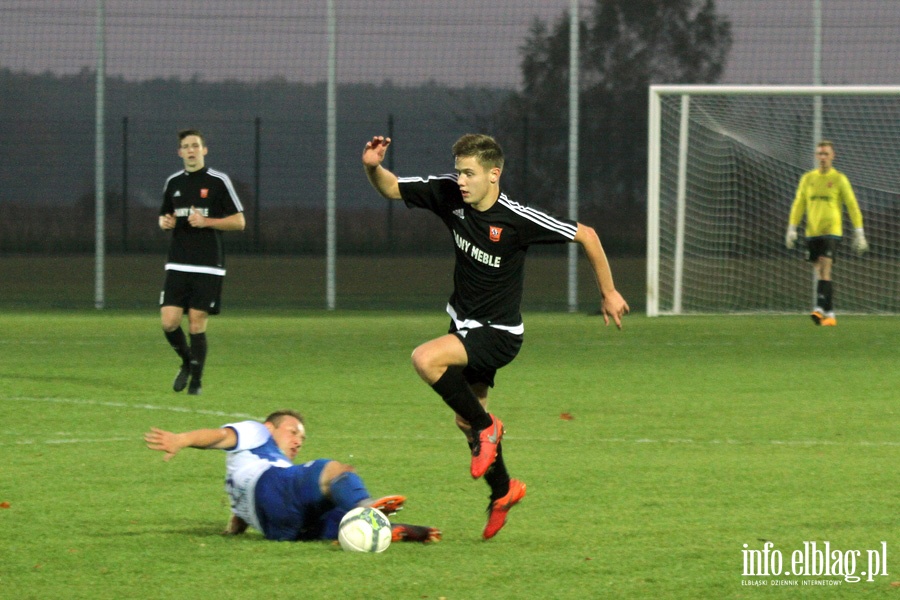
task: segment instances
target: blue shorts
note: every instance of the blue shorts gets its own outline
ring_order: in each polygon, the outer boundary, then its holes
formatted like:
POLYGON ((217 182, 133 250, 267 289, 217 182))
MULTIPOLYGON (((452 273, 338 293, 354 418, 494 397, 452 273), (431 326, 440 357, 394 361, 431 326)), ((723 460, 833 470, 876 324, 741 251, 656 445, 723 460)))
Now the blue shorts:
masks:
POLYGON ((255 492, 256 512, 265 537, 272 540, 287 541, 326 539, 336 539, 339 524, 346 511, 335 507, 334 503, 322 494, 319 483, 321 472, 330 459, 321 459, 285 468, 273 467, 264 472, 257 483, 255 492))

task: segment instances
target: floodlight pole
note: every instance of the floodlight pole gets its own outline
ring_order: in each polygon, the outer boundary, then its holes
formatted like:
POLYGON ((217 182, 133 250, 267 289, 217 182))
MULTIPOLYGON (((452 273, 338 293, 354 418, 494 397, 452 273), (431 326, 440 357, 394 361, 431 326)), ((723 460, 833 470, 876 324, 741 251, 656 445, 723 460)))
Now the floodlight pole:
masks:
POLYGON ((105 126, 105 0, 97 0, 96 30, 97 63, 96 68, 95 111, 95 303, 95 309, 104 309, 105 303, 105 126))
MULTIPOLYGON (((577 221, 578 217, 578 171, 579 137, 578 133, 579 123, 579 26, 578 0, 570 0, 569 110, 568 179, 568 218, 577 221)), ((568 312, 576 312, 578 308, 578 280, 577 276, 578 250, 576 244, 568 244, 568 312)))
POLYGON ((334 310, 336 306, 336 20, 334 0, 327 0, 327 41, 328 47, 327 70, 327 143, 327 161, 326 178, 327 182, 326 199, 326 305, 328 310, 334 310))
MULTIPOLYGON (((822 26, 821 0, 813 0, 813 30, 814 34, 813 45, 813 85, 818 86, 822 85, 821 64, 822 26)), ((813 149, 822 139, 822 95, 814 95, 813 100, 813 149)), ((812 269, 812 304, 817 307, 818 283, 818 277, 815 269, 812 269)), ((813 157, 813 168, 818 167, 814 156, 813 157)))
MULTIPOLYGON (((822 25, 821 0, 813 0, 813 28, 814 32, 813 49, 813 85, 818 86, 822 86, 821 63, 822 41, 822 25)), ((817 144, 822 138, 822 95, 815 95, 813 98, 814 104, 813 127, 813 144, 817 144)), ((814 166, 816 166, 814 158, 814 166)))

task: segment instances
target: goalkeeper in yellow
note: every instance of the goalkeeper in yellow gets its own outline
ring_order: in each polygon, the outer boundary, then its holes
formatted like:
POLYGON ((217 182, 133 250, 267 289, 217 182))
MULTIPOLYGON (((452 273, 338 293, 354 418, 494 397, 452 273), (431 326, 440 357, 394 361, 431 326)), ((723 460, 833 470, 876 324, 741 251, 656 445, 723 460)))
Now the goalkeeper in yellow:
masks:
POLYGON ((800 180, 790 213, 785 242, 788 249, 794 248, 798 237, 797 228, 805 216, 805 234, 808 240, 808 259, 813 265, 817 281, 816 304, 810 316, 816 325, 835 326, 836 320, 833 308, 833 294, 832 271, 836 250, 843 234, 842 225, 842 210, 845 205, 854 229, 854 250, 860 255, 868 249, 863 228, 863 218, 850 182, 844 174, 832 167, 835 155, 833 143, 824 139, 817 145, 815 154, 818 168, 804 174, 800 180))

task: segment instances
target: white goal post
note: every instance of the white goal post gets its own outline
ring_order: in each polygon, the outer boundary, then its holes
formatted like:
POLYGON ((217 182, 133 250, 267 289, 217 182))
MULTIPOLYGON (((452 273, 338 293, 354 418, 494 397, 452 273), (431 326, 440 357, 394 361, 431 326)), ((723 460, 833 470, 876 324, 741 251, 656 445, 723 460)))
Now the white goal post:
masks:
POLYGON ((844 238, 834 262, 835 306, 838 313, 900 313, 900 86, 814 86, 656 85, 649 88, 647 251, 647 315, 758 312, 794 312, 810 310, 812 269, 806 261, 803 234, 795 251, 783 246, 788 216, 800 176, 814 167, 814 145, 823 138, 835 142, 835 168, 847 174, 859 202, 870 251, 861 257, 854 255, 849 241, 852 225, 844 214, 844 238))

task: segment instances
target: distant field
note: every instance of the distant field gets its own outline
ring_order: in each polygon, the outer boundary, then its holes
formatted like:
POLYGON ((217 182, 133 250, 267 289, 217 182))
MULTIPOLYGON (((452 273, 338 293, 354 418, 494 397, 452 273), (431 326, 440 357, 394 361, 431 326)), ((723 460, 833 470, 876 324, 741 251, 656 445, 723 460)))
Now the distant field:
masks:
MULTIPOLYGON (((432 256, 338 256, 336 270, 338 307, 352 309, 385 308, 442 310, 452 289, 453 257, 448 247, 448 254, 432 256)), ((303 256, 262 256, 237 254, 228 258, 223 302, 225 307, 241 307, 261 309, 324 308, 326 295, 325 257, 303 256)), ((0 308, 93 308, 95 295, 95 258, 91 255, 61 256, 14 255, 0 257, 0 274, 3 284, 0 294, 0 308)), ((111 255, 105 261, 106 305, 110 308, 139 308, 156 309, 164 274, 165 255, 111 255)), ((537 247, 529 258, 526 270, 525 308, 536 310, 567 310, 567 260, 564 255, 550 254, 537 247)), ((646 272, 643 258, 610 259, 618 286, 636 312, 645 306, 646 272)), ((579 263, 579 301, 581 310, 587 313, 596 309, 598 294, 587 260, 582 258, 579 263)))
POLYGON ((417 378, 408 362, 411 348, 443 331, 447 320, 438 307, 428 312, 231 310, 212 321, 204 396, 192 397, 169 390, 178 362, 160 334, 155 311, 14 311, 0 314, 0 597, 13 599, 280 598, 371 599, 672 599, 896 597, 900 578, 896 464, 900 464, 897 405, 898 321, 892 317, 842 317, 838 328, 815 328, 802 316, 628 318, 624 332, 604 328, 597 317, 556 313, 526 313, 526 344, 517 360, 499 373, 490 407, 506 422, 505 455, 512 473, 528 483, 528 495, 497 539, 481 542, 487 487, 470 479, 465 445, 442 401, 417 378), (169 463, 144 447, 140 436, 152 425, 180 431, 252 418, 284 406, 299 408, 308 418, 309 438, 299 458, 330 457, 355 464, 373 494, 402 493, 410 498, 403 520, 442 527, 446 539, 432 546, 395 545, 379 556, 352 555, 326 543, 268 543, 255 532, 234 540, 218 535, 228 516, 221 452, 186 450, 169 463), (813 543, 841 551, 840 576, 787 575, 792 555, 813 543), (746 551, 761 551, 768 540, 785 559, 780 576, 746 576, 746 551), (887 573, 851 581, 867 569, 867 552, 887 548, 887 573), (843 557, 861 553, 852 570, 843 557))

